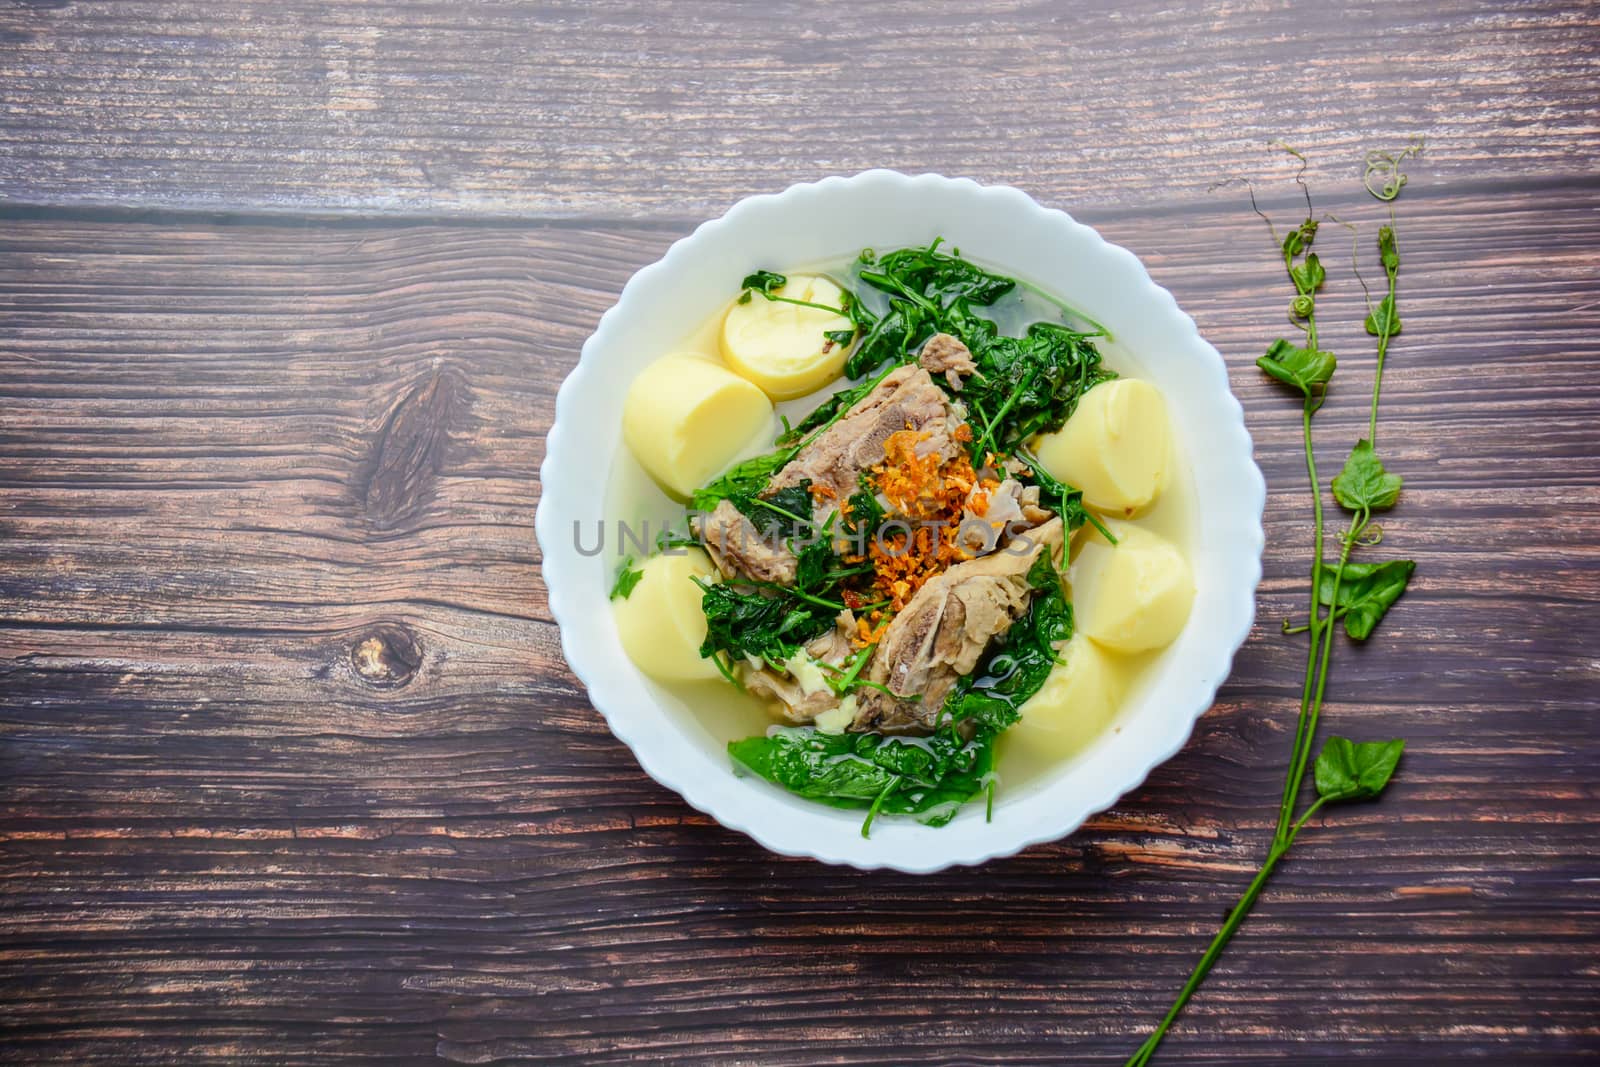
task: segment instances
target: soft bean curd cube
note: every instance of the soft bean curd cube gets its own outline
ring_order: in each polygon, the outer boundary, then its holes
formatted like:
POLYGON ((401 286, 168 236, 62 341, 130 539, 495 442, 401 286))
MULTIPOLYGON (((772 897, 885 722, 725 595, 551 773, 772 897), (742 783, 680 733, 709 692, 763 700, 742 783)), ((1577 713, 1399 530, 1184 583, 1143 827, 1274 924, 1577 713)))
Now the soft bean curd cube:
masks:
POLYGON ((772 420, 772 407, 763 391, 719 364, 692 354, 667 355, 646 367, 634 380, 624 401, 623 432, 628 446, 644 468, 668 491, 684 498, 726 468, 772 420))

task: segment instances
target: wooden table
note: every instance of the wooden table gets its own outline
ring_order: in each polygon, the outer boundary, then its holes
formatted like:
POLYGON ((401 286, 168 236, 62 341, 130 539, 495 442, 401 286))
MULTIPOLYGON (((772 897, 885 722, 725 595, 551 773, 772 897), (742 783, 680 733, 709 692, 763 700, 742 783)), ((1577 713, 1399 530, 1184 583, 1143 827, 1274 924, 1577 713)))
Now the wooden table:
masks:
MULTIPOLYGON (((1403 320, 1384 389, 1385 451, 1407 482, 1385 549, 1417 558, 1417 580, 1368 648, 1341 648, 1325 721, 1342 733, 1410 739, 1401 775, 1380 804, 1340 809, 1308 832, 1163 1052, 1165 1063, 1565 1064, 1600 1057, 1600 814, 1596 807, 1600 474, 1600 8, 1556 3, 949 4, 345 2, 31 2, 0 6, 0 1060, 34 1063, 370 1062, 1119 1064, 1154 1022, 1265 851, 1293 724, 1303 646, 1277 629, 1298 608, 1311 536, 1294 407, 1252 364, 1283 325, 1287 295, 1273 249, 1235 177, 1249 177, 1278 219, 1296 220, 1291 161, 1265 144, 1280 135, 1307 153, 1317 208, 1372 228, 1384 209, 1359 190, 1363 151, 1429 139, 1401 201, 1403 320), (1184 753, 1070 839, 982 867, 922 878, 841 870, 767 854, 651 782, 607 731, 560 659, 532 525, 555 389, 629 274, 742 195, 879 164, 1015 183, 1136 251, 1227 357, 1271 491, 1258 627, 1184 753)), ((1356 286, 1330 223, 1324 335, 1346 368, 1317 429, 1331 466, 1362 429, 1372 354, 1356 286)))

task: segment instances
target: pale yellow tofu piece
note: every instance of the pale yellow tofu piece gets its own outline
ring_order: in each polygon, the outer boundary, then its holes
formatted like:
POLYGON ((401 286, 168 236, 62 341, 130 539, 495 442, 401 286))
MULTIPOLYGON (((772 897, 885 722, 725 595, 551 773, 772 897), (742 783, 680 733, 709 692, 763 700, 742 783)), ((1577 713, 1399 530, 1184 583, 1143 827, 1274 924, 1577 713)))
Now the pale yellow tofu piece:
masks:
POLYGON ((699 650, 708 630, 701 604, 703 593, 692 579, 714 580, 715 568, 703 550, 684 548, 682 555, 663 554, 647 559, 639 568, 643 573, 627 598, 617 597, 611 605, 623 648, 639 670, 661 681, 693 681, 720 677, 720 671, 712 659, 701 657, 699 650))
POLYGON ((1027 750, 1029 765, 1064 760, 1077 753, 1104 730, 1114 716, 1121 699, 1122 680, 1105 651, 1079 632, 1060 650, 1061 663, 1054 667, 1040 690, 1020 708, 1021 719, 1005 732, 1008 751, 1027 750))
MULTIPOLYGON (((826 332, 853 329, 853 323, 844 316, 817 308, 766 299, 758 293, 752 293, 748 302, 731 304, 724 320, 721 335, 721 353, 729 367, 764 390, 773 400, 786 400, 808 395, 835 381, 840 375, 851 345, 829 341, 826 332)), ((843 308, 844 293, 830 279, 812 275, 791 275, 776 295, 835 308, 843 308)))
POLYGON ((1096 385, 1081 397, 1075 411, 1058 432, 1037 436, 1032 445, 1047 473, 1083 491, 1086 505, 1104 514, 1129 518, 1150 505, 1164 488, 1171 459, 1170 427, 1164 399, 1152 385, 1135 379, 1118 379, 1096 385))
POLYGON ((1179 634, 1188 620, 1195 592, 1192 571, 1178 548, 1165 538, 1128 523, 1112 523, 1109 528, 1119 542, 1113 546, 1097 534, 1085 540, 1069 572, 1077 628, 1105 649, 1128 655, 1168 646, 1179 634))
POLYGON ((623 427, 625 442, 646 471, 668 491, 683 499, 728 467, 759 433, 772 427, 772 406, 763 390, 715 362, 692 354, 673 354, 651 363, 632 382, 624 402, 623 427))

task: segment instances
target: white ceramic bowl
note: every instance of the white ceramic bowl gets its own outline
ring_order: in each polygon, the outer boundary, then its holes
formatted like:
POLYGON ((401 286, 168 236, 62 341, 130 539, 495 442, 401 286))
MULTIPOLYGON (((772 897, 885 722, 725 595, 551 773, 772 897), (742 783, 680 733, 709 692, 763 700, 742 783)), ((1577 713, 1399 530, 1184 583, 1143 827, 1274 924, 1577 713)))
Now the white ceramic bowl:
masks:
POLYGON ((777 852, 866 868, 929 872, 954 864, 974 864, 1072 833, 1091 814, 1107 808, 1182 747, 1198 717, 1208 709, 1252 623, 1263 541, 1264 483, 1221 357, 1134 255, 1058 210, 1046 209, 1015 188, 979 185, 971 180, 873 170, 849 178, 835 177, 740 201, 722 218, 705 223, 631 278, 584 347, 578 364, 560 389, 544 465, 536 524, 552 615, 559 624, 565 656, 614 734, 630 747, 647 773, 698 809, 777 852), (608 554, 584 556, 575 543, 572 524, 600 519, 604 485, 622 446, 620 419, 626 384, 644 366, 715 313, 749 270, 846 258, 864 247, 883 249, 924 244, 939 235, 986 264, 1032 282, 1103 324, 1169 399, 1177 445, 1190 460, 1197 503, 1191 557, 1197 590, 1190 622, 1111 730, 1063 769, 1017 795, 999 789, 991 823, 976 801, 944 828, 929 828, 907 819, 880 819, 868 840, 860 835, 861 814, 804 801, 761 779, 733 775, 725 752, 694 722, 693 713, 635 669, 621 648, 606 600, 616 561, 608 554))

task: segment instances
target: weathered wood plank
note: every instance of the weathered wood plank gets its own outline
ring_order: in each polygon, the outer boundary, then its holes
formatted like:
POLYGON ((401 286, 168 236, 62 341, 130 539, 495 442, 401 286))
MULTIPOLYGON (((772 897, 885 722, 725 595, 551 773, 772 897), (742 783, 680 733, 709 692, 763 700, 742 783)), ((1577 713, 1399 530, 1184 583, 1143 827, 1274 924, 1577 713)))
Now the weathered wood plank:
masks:
MULTIPOLYGON (((680 229, 618 226, 141 225, 13 219, 0 234, 0 989, 7 1051, 28 1062, 479 1062, 1118 1063, 1158 1013, 1262 853, 1289 736, 1301 651, 1275 624, 1296 611, 1309 532, 1293 408, 1250 364, 1283 320, 1283 293, 1267 240, 1234 195, 1158 216, 1106 209, 1078 212, 1142 256, 1228 358, 1271 489, 1261 620, 1228 685, 1184 752, 1074 838, 984 867, 921 878, 837 870, 765 854, 645 779, 566 674, 538 575, 532 516, 555 388, 629 272, 660 254, 680 229)), ((1418 580, 1371 648, 1342 651, 1328 721, 1354 733, 1410 737, 1405 773, 1380 805, 1343 810, 1306 838, 1165 1053, 1171 1063, 1376 1062, 1478 1055, 1498 1063, 1579 1063, 1599 1049, 1595 686, 1590 619, 1600 598, 1600 388, 1591 371, 1600 350, 1600 187, 1584 183, 1490 197, 1406 194, 1404 316, 1385 387, 1385 451, 1409 481, 1387 543, 1419 559, 1418 580)), ((1318 425, 1328 464, 1365 424, 1359 289, 1331 254, 1326 333, 1350 375, 1318 425)), ((1359 200, 1327 200, 1336 214, 1376 218, 1359 200)))
POLYGON ((1014 182, 1050 199, 1150 204, 1201 199, 1218 179, 1261 169, 1267 141, 1287 136, 1348 178, 1364 151, 1425 133, 1431 148, 1418 173, 1439 184, 1594 174, 1600 110, 1600 12, 1584 2, 1268 3, 1201 8, 1144 0, 1057 4, 639 2, 512 4, 495 0, 176 2, 82 0, 9 4, 0 10, 0 198, 30 203, 448 214, 698 218, 789 182, 883 166, 1014 182))

